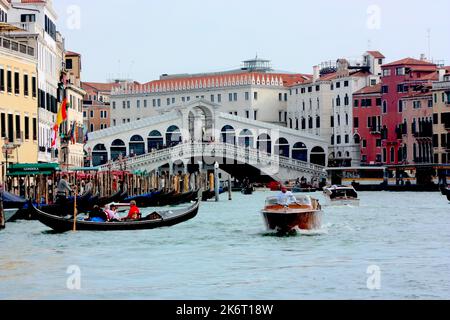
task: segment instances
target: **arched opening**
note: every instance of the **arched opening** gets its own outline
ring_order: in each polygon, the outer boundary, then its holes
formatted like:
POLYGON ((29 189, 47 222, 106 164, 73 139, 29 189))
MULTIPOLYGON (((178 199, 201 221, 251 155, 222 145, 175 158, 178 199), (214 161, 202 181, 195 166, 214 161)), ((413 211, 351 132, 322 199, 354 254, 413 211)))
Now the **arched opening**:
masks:
POLYGON ((274 147, 274 153, 277 155, 284 157, 289 157, 290 155, 290 146, 288 141, 284 138, 281 138, 277 140, 274 147))
POLYGON ((307 162, 308 160, 308 150, 305 144, 301 142, 297 142, 293 147, 292 152, 292 157, 293 159, 302 161, 307 162))
POLYGON ((254 139, 253 135, 251 131, 247 129, 243 129, 245 130, 242 130, 239 136, 239 146, 245 147, 248 148, 253 148, 254 146, 254 139))
POLYGON ((149 152, 153 150, 154 149, 158 150, 162 148, 164 144, 164 140, 162 135, 159 131, 155 130, 154 130, 149 134, 148 139, 148 148, 149 152))
POLYGON ((212 111, 208 108, 204 106, 194 106, 189 112, 188 118, 189 126, 189 133, 191 141, 202 142, 208 142, 212 141, 213 135, 213 116, 212 111))
POLYGON ((108 159, 108 153, 106 148, 104 144, 99 144, 95 146, 92 152, 92 165, 95 166, 99 166, 107 163, 108 159))
POLYGON ((228 125, 227 125, 223 127, 221 131, 221 142, 229 144, 236 144, 236 134, 235 130, 232 126, 228 125))
POLYGON ((143 155, 145 152, 145 143, 143 138, 139 135, 135 135, 130 139, 129 148, 129 152, 130 156, 136 156, 143 155))
MULTIPOLYGON (((311 151, 310 162, 317 165, 324 166, 326 165, 326 155, 324 149, 320 147, 314 147, 311 151)), ((342 157, 342 153, 340 156, 338 153, 338 158, 340 158, 342 157)))
POLYGON ((267 134, 264 133, 264 134, 259 135, 257 141, 257 149, 261 152, 268 153, 266 154, 271 154, 272 152, 272 146, 271 137, 267 134))
POLYGON ((111 160, 113 160, 114 161, 118 159, 121 154, 124 158, 126 155, 126 147, 125 142, 119 139, 115 139, 117 140, 114 140, 111 146, 111 160))
POLYGON ((181 143, 182 141, 182 137, 180 129, 177 126, 173 125, 168 128, 166 132, 166 143, 167 147, 172 147, 177 145, 181 143))
POLYGON ((355 134, 354 137, 354 143, 356 144, 360 144, 361 140, 360 136, 359 134, 355 134))

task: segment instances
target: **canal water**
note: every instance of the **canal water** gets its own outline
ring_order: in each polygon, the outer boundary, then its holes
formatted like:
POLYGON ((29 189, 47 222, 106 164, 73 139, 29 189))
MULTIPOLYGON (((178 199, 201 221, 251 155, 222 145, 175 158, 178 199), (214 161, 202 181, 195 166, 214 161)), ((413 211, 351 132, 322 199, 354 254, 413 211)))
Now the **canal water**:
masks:
MULTIPOLYGON (((219 203, 203 203, 198 216, 189 222, 169 228, 145 231, 102 233, 84 232, 60 234, 47 233, 48 228, 37 222, 9 223, 4 231, 0 232, 0 299, 289 299, 450 299, 450 203, 438 193, 360 193, 361 207, 328 207, 324 209, 323 228, 314 232, 288 237, 278 237, 266 232, 264 223, 259 213, 269 192, 258 192, 251 196, 244 196, 238 193, 233 194, 233 201, 228 201, 224 194, 219 203), (80 280, 78 291, 76 278, 80 280)), ((316 193, 317 197, 323 202, 322 193, 316 193)))

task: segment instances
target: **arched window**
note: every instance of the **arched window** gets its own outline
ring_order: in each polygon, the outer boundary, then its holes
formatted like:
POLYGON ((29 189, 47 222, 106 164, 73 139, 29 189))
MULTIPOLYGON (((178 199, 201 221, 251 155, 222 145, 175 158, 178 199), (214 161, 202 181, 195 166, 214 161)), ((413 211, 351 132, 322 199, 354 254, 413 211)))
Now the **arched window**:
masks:
POLYGON ((391 147, 390 150, 390 161, 391 163, 395 163, 395 151, 394 147, 391 147))
POLYGON ((234 145, 236 142, 236 134, 235 130, 232 126, 228 125, 227 125, 223 127, 221 131, 221 142, 234 145))
POLYGON ((172 147, 177 145, 182 142, 182 138, 180 129, 177 126, 173 125, 168 128, 166 132, 166 144, 168 147, 172 147))
POLYGON ((292 152, 292 157, 293 159, 302 161, 307 162, 308 160, 308 150, 305 144, 301 142, 297 142, 293 147, 292 152))
POLYGON ((147 140, 149 152, 155 149, 157 150, 162 148, 164 144, 164 140, 162 135, 159 131, 155 130, 154 130, 150 132, 150 133, 147 140))
POLYGON ((354 143, 356 144, 360 144, 361 140, 360 136, 359 134, 355 134, 354 137, 354 143))
POLYGON ((278 155, 285 157, 289 157, 290 155, 290 146, 286 138, 281 138, 277 140, 275 144, 275 154, 278 155))
POLYGON ((92 164, 95 168, 95 166, 99 166, 107 163, 108 161, 108 154, 107 149, 104 144, 99 144, 95 146, 92 152, 92 164))
POLYGON ((130 156, 134 156, 133 155, 137 156, 141 155, 145 153, 145 144, 144 140, 141 136, 137 135, 135 135, 130 139, 129 148, 129 152, 130 156))
POLYGON ((270 154, 272 153, 272 146, 271 137, 267 134, 262 134, 258 136, 257 143, 257 149, 262 152, 270 154))
POLYGON ((115 161, 116 160, 118 159, 120 155, 125 156, 126 156, 126 147, 125 142, 119 139, 115 139, 117 140, 114 140, 111 146, 111 160, 115 161))
POLYGON ((321 120, 320 116, 316 116, 316 128, 320 128, 321 126, 321 120))
POLYGON ((243 129, 239 135, 239 145, 243 147, 249 148, 253 148, 254 146, 254 137, 252 133, 249 129, 243 129))
POLYGON ((340 106, 341 104, 341 99, 339 95, 338 95, 336 99, 336 106, 340 106))
POLYGON ((326 165, 326 155, 324 149, 320 147, 315 147, 311 150, 310 161, 313 164, 324 166, 326 165))

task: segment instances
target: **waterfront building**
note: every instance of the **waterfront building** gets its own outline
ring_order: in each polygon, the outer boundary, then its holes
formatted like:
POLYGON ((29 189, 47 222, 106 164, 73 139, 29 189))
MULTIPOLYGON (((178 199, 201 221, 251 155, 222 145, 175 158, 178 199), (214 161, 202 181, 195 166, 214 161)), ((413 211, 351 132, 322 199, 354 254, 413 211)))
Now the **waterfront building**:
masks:
POLYGON ((38 104, 39 108, 38 121, 39 132, 38 137, 39 142, 38 162, 57 162, 58 154, 51 149, 51 131, 56 120, 56 116, 59 106, 62 101, 63 88, 59 88, 61 72, 63 66, 64 40, 61 35, 57 30, 56 23, 58 18, 51 0, 10 0, 11 8, 8 14, 8 22, 22 29, 24 31, 14 33, 14 38, 22 42, 35 43, 38 62, 38 104))
POLYGON ((190 104, 194 100, 206 100, 214 104, 219 104, 222 112, 248 119, 266 122, 286 126, 287 118, 288 88, 290 84, 311 80, 309 75, 275 71, 270 67, 270 61, 256 58, 252 60, 245 61, 242 69, 214 73, 170 75, 162 75, 159 80, 149 82, 142 85, 134 84, 124 84, 119 88, 114 89, 111 96, 111 126, 117 126, 157 115, 163 110, 170 110, 173 106, 190 104))
POLYGON ((92 132, 109 128, 111 124, 110 117, 111 113, 110 100, 111 91, 115 88, 120 87, 122 83, 127 82, 118 80, 113 82, 107 83, 85 82, 82 83, 82 87, 85 92, 83 103, 83 114, 84 124, 88 132, 92 132))
POLYGON ((433 97, 433 139, 434 159, 434 163, 439 164, 446 164, 450 163, 450 67, 446 67, 445 72, 447 74, 440 73, 439 81, 433 83, 432 91, 433 97))
MULTIPOLYGON (((37 65, 36 52, 35 48, 16 41, 5 35, 17 29, 9 24, 2 24, 0 27, 0 133, 1 135, 0 146, 2 150, 0 157, 2 163, 0 181, 4 181, 6 172, 5 168, 7 164, 18 163, 33 163, 37 162, 37 153, 38 149, 37 132, 38 107, 37 96, 37 65)), ((2 6, 0 15, 4 20, 8 11, 8 7, 4 1, 1 1, 2 6)))
POLYGON ((379 82, 378 84, 366 87, 354 93, 353 98, 353 139, 355 144, 359 145, 359 151, 361 156, 360 161, 361 166, 366 166, 381 165, 382 161, 381 134, 381 85, 379 82))
POLYGON ((369 85, 375 85, 380 81, 381 67, 385 58, 379 51, 368 51, 363 55, 362 60, 352 61, 345 59, 340 59, 335 62, 327 62, 315 67, 312 79, 301 84, 294 84, 290 89, 288 103, 288 126, 294 129, 315 134, 329 141, 330 145, 329 151, 330 166, 358 166, 360 162, 359 144, 354 141, 353 130, 353 116, 352 101, 353 93, 369 85))
POLYGON ((64 148, 63 152, 60 153, 60 163, 66 164, 70 167, 80 167, 84 166, 84 153, 83 116, 83 112, 82 108, 83 104, 83 99, 86 93, 81 87, 81 55, 74 52, 68 51, 65 55, 66 76, 65 83, 65 98, 67 101, 67 120, 62 126, 60 131, 66 134, 61 144, 64 148))
MULTIPOLYGON (((427 61, 423 56, 421 60, 411 58, 407 58, 387 64, 382 66, 383 73, 382 80, 382 105, 381 109, 382 115, 382 160, 383 164, 395 165, 403 163, 404 158, 404 154, 409 153, 410 156, 414 154, 414 150, 407 150, 404 152, 405 141, 403 140, 402 127, 405 121, 404 105, 405 99, 409 99, 408 97, 414 101, 414 95, 422 92, 423 88, 431 84, 437 78, 437 66, 427 61)), ((428 158, 422 152, 422 157, 418 156, 416 160, 423 160, 428 158)), ((428 104, 426 101, 424 108, 428 108, 428 104)), ((419 114, 415 114, 416 120, 419 114)), ((423 110, 429 111, 432 108, 423 110)), ((407 144, 405 148, 409 149, 407 144)))

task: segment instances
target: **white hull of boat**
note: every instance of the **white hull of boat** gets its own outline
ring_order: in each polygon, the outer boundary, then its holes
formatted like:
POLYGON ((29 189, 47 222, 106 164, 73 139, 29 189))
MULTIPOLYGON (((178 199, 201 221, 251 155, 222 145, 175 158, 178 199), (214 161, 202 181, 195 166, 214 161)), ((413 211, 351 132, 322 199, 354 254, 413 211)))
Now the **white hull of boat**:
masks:
POLYGON ((330 200, 332 199, 327 199, 327 205, 330 206, 346 206, 359 207, 360 205, 360 200, 358 199, 337 199, 330 200))

